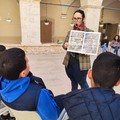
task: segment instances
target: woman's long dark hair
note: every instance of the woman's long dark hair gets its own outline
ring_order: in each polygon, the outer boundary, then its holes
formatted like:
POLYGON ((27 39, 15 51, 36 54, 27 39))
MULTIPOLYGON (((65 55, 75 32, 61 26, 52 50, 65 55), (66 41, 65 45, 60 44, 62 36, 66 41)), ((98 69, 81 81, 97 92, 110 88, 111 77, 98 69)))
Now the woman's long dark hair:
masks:
POLYGON ((114 35, 116 36, 115 37, 112 39, 114 40, 119 42, 120 42, 120 38, 119 35, 114 35), (118 37, 117 41, 116 38, 116 37, 117 36, 118 36, 118 37))

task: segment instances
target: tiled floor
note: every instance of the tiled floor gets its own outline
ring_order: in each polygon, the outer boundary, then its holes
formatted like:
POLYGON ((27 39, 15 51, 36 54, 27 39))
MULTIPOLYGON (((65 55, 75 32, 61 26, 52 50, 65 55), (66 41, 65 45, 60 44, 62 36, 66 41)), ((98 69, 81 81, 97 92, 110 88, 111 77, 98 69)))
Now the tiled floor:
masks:
MULTIPOLYGON (((36 55, 32 55, 28 54, 29 61, 31 68, 32 73, 37 76, 41 77, 45 83, 47 87, 48 88, 53 91, 54 94, 56 95, 69 92, 71 88, 70 81, 66 74, 64 69, 64 65, 62 63, 65 53, 66 52, 61 52, 63 53, 49 53, 36 55)), ((115 90, 120 93, 120 87, 116 87, 115 90)), ((92 63, 93 62, 95 57, 93 55, 91 58, 92 63)), ((89 84, 89 80, 87 78, 87 80, 89 84)))
POLYGON ((68 79, 64 70, 64 65, 62 63, 65 53, 60 53, 56 54, 50 53, 45 53, 47 54, 32 55, 28 55, 30 67, 31 67, 31 70, 33 74, 42 78, 46 85, 48 89, 52 90, 55 95, 56 95, 70 91, 70 80, 68 79))

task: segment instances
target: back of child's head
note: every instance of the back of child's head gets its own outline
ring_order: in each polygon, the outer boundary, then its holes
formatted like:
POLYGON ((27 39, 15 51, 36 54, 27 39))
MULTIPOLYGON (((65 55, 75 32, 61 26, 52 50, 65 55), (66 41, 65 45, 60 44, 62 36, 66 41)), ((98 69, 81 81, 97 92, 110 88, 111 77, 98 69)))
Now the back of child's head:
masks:
POLYGON ((117 83, 120 78, 120 57, 114 54, 109 52, 105 52, 105 53, 100 54, 95 60, 93 64, 92 70, 92 74, 94 82, 96 86, 99 86, 103 88, 111 88, 117 83))
POLYGON ((2 52, 6 50, 6 47, 4 45, 0 45, 0 52, 2 52))
POLYGON ((25 53, 22 49, 18 48, 11 48, 9 49, 4 51, 0 56, 0 76, 2 76, 7 79, 10 80, 14 80, 18 78, 19 78, 19 73, 20 75, 21 71, 23 71, 26 67, 25 53))

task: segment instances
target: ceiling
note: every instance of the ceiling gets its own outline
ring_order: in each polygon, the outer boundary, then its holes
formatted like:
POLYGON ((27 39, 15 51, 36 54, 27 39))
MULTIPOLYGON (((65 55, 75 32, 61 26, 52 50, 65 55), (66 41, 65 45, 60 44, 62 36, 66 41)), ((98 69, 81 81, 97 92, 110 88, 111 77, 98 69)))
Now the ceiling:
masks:
POLYGON ((102 4, 106 10, 107 9, 108 9, 120 11, 120 0, 103 0, 103 4, 102 4))
MULTIPOLYGON (((80 0, 41 0, 41 2, 47 2, 55 4, 53 3, 57 4, 55 3, 59 4, 64 5, 69 5, 80 6, 80 0)), ((102 6, 107 9, 108 8, 110 8, 120 10, 120 0, 103 0, 102 6)))
POLYGON ((120 10, 120 0, 103 0, 103 6, 106 7, 119 8, 120 10))

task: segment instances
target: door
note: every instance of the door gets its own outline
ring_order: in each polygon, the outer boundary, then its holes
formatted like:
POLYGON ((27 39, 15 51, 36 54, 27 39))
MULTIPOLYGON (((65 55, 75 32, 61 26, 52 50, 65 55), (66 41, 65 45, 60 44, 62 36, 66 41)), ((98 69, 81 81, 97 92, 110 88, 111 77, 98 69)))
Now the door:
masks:
POLYGON ((49 21, 49 25, 45 25, 44 22, 44 20, 41 20, 41 43, 51 43, 52 41, 52 23, 53 22, 49 21))
POLYGON ((117 30, 118 24, 107 24, 106 34, 108 35, 109 39, 109 41, 111 41, 117 33, 117 30))

